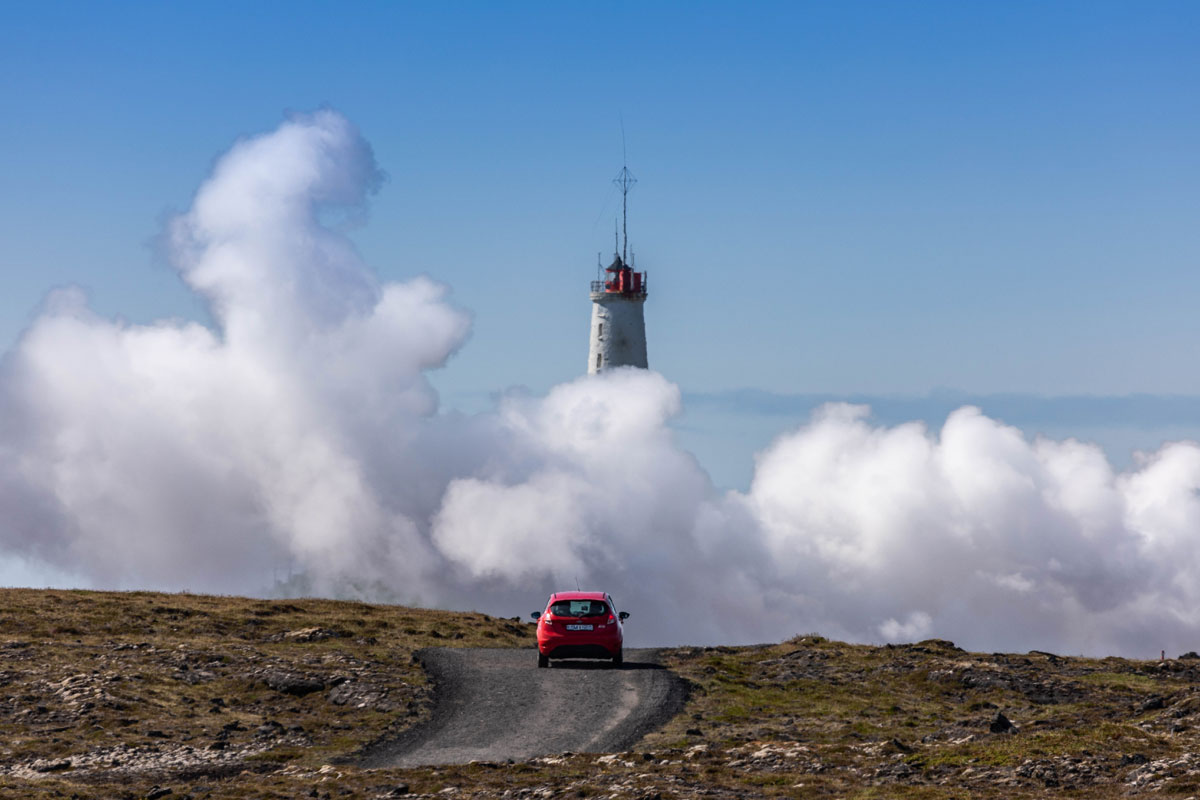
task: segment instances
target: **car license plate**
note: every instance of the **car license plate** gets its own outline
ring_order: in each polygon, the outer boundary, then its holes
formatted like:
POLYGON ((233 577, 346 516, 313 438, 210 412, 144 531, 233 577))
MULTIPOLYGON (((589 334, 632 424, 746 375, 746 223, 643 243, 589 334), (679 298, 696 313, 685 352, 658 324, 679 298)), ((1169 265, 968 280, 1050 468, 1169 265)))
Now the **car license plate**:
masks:
POLYGON ((593 630, 593 625, 589 624, 566 624, 566 629, 570 631, 589 631, 593 630))

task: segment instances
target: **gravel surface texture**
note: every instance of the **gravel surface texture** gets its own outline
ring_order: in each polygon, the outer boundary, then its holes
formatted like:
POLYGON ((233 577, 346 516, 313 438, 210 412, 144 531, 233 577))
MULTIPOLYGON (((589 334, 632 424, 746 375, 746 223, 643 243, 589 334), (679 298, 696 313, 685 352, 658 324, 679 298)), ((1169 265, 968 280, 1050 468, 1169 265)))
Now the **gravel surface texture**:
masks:
POLYGON ((687 693, 685 682, 659 664, 656 650, 626 650, 624 666, 615 668, 603 661, 554 661, 551 669, 538 669, 533 649, 434 649, 422 650, 417 654, 435 682, 435 704, 432 718, 391 741, 378 743, 367 750, 360 765, 370 767, 408 767, 488 761, 522 760, 550 754, 622 751, 673 717, 683 707, 687 693))

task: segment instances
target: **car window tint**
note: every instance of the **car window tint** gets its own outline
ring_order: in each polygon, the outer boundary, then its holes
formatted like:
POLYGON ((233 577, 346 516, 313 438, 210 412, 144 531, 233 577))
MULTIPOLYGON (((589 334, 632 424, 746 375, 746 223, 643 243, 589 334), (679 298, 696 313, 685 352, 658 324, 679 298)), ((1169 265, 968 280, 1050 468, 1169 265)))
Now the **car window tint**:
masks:
POLYGON ((565 600, 554 603, 549 610, 554 615, 568 617, 603 616, 608 610, 606 605, 603 601, 593 600, 565 600))

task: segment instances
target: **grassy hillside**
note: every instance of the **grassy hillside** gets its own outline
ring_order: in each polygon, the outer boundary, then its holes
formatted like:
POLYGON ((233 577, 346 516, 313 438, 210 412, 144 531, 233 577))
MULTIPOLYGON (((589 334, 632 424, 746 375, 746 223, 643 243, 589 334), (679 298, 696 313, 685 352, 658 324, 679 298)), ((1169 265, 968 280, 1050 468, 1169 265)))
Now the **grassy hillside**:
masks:
POLYGON ((688 649, 671 652, 666 663, 695 682, 690 709, 663 730, 647 738, 645 747, 698 753, 689 761, 709 779, 733 789, 751 785, 766 793, 785 786, 806 796, 861 797, 983 797, 1007 798, 1055 795, 1100 798, 1146 793, 1188 796, 1200 793, 1200 658, 1159 661, 1066 658, 1047 653, 1009 654, 968 653, 943 640, 883 647, 849 645, 809 635, 769 647, 688 649))
MULTIPOLYGON (((173 780, 176 795, 184 792, 181 784, 213 784, 218 797, 231 789, 214 778, 245 785, 285 767, 317 767, 426 716, 431 704, 425 676, 413 657, 414 650, 430 646, 533 646, 533 626, 487 616, 313 599, 273 601, 180 594, 14 590, 0 590, 0 797, 56 796, 141 797, 173 780)), ((235 796, 256 796, 246 785, 235 796)))
POLYGON ((665 652, 664 660, 693 686, 687 711, 625 755, 558 755, 521 764, 484 764, 410 770, 359 770, 338 758, 420 719, 430 710, 429 689, 412 652, 426 646, 533 647, 533 627, 518 620, 322 600, 268 601, 175 594, 0 590, 0 797, 367 798, 425 794, 445 797, 721 797, 983 798, 1200 796, 1200 660, 1140 661, 1068 658, 1045 654, 975 654, 940 641, 890 647, 853 646, 810 636, 759 648, 685 648, 665 652))

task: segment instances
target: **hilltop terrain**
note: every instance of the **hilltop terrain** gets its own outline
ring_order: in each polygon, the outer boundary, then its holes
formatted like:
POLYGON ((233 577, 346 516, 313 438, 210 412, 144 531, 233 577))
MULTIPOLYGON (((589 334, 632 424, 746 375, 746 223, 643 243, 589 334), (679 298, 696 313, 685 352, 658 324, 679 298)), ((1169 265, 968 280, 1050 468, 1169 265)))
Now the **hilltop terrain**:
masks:
POLYGON ((628 752, 605 755, 556 753, 522 762, 373 770, 356 767, 358 753, 428 718, 433 708, 432 689, 415 653, 426 647, 533 647, 533 626, 516 619, 314 599, 271 601, 178 594, 0 590, 0 796, 28 798, 320 798, 409 796, 542 798, 554 796, 631 798, 708 797, 1111 797, 1200 795, 1200 657, 1148 661, 1072 658, 1045 653, 971 654, 941 640, 882 647, 843 644, 810 634, 773 646, 666 649, 658 658, 689 683, 686 709, 628 752))

